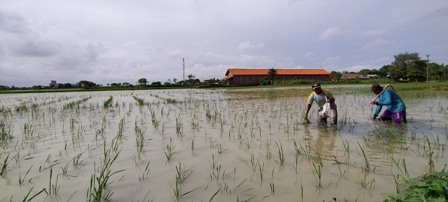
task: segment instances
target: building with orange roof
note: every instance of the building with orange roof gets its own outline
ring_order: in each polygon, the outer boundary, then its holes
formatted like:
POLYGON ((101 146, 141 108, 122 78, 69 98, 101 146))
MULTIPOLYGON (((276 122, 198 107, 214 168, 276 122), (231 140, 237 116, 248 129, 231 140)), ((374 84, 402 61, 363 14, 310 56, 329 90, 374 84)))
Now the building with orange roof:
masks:
MULTIPOLYGON (((227 70, 225 75, 224 80, 227 85, 240 86, 260 85, 261 81, 268 76, 269 69, 251 69, 235 68, 231 68, 227 70)), ((329 72, 323 69, 276 69, 275 81, 282 80, 304 80, 321 81, 325 81, 330 80, 331 76, 329 72)))

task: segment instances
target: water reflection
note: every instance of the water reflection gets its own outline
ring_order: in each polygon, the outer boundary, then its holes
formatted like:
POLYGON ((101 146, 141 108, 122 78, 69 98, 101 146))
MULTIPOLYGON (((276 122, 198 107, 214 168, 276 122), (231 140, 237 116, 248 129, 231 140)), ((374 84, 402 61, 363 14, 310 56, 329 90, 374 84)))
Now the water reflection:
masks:
POLYGON ((328 159, 333 155, 336 141, 337 137, 337 126, 328 127, 324 124, 312 125, 308 124, 304 124, 303 127, 304 134, 304 138, 306 142, 306 146, 310 151, 314 151, 309 155, 314 163, 322 163, 323 158, 328 159))

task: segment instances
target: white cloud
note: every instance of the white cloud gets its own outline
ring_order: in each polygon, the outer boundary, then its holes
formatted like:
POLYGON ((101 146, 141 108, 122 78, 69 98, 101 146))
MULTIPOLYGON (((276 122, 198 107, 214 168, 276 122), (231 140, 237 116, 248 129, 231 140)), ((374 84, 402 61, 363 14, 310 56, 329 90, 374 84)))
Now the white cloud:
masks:
POLYGON ((372 42, 367 44, 362 48, 367 49, 380 49, 389 47, 393 44, 387 41, 388 40, 383 39, 379 38, 381 39, 376 39, 372 42))
POLYGON ((127 1, 111 0, 82 0, 63 2, 44 0, 2 0, 0 4, 0 77, 0 85, 30 86, 35 85, 47 85, 51 79, 60 82, 77 82, 81 80, 90 80, 97 83, 127 82, 134 83, 143 76, 150 81, 165 81, 169 79, 182 77, 182 57, 186 62, 186 70, 201 78, 222 78, 228 68, 237 67, 258 68, 262 67, 301 68, 336 68, 341 71, 349 67, 380 67, 391 62, 393 56, 405 51, 430 53, 433 62, 448 63, 444 55, 448 50, 443 44, 448 44, 448 38, 442 34, 448 32, 448 27, 439 25, 448 20, 448 2, 444 0, 435 0, 431 2, 399 0, 392 2, 384 0, 369 0, 361 2, 347 0, 325 1, 303 0, 230 1, 222 2, 199 0, 148 1, 134 0, 127 1))
POLYGON ((329 28, 327 29, 319 35, 318 39, 321 40, 327 40, 332 38, 339 34, 340 34, 340 32, 338 28, 329 28))
POLYGON ((248 41, 243 42, 239 43, 238 47, 238 51, 243 52, 249 52, 261 50, 264 46, 264 44, 262 43, 255 43, 248 41))

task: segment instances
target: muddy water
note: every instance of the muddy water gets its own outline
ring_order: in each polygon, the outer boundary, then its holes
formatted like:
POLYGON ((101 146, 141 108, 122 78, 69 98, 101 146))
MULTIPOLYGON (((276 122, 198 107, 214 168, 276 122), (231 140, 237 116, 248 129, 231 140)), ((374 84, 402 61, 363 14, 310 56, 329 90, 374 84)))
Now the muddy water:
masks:
MULTIPOLYGON (((441 170, 448 162, 446 147, 448 135, 446 97, 434 97, 422 99, 404 98, 408 107, 408 125, 398 126, 370 120, 373 108, 368 104, 374 95, 364 94, 343 87, 333 88, 339 113, 338 126, 318 125, 314 119, 311 124, 304 124, 302 120, 308 90, 298 88, 191 90, 170 90, 4 95, 0 95, 0 130, 5 138, 0 139, 0 168, 5 167, 4 173, 0 178, 0 201, 20 201, 38 194, 32 201, 86 201, 99 191, 111 201, 201 201, 310 201, 381 201, 385 193, 395 192, 395 180, 402 181, 401 176, 417 177, 432 170, 441 170), (105 189, 101 189, 95 180, 91 184, 91 178, 106 183, 105 189), (113 100, 109 107, 105 108, 103 103, 112 96, 113 100), (144 99, 145 105, 139 106, 135 98, 144 99), (99 178, 102 169, 106 171, 105 178, 99 178)), ((317 113, 313 107, 311 114, 317 113)))

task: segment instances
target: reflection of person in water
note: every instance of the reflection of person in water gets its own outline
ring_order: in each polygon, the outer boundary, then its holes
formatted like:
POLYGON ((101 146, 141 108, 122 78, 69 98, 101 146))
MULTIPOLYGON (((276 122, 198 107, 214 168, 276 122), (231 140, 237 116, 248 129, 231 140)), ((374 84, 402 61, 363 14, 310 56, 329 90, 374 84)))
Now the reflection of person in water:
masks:
POLYGON ((317 135, 315 135, 311 134, 309 126, 310 125, 304 124, 304 131, 306 144, 306 148, 315 151, 313 152, 315 153, 310 156, 315 163, 320 163, 321 159, 318 158, 328 157, 328 158, 333 155, 333 151, 335 147, 336 137, 337 128, 331 127, 330 128, 324 127, 320 127, 314 128, 316 129, 311 132, 317 132, 317 135), (317 136, 317 139, 313 139, 316 138, 317 136))

